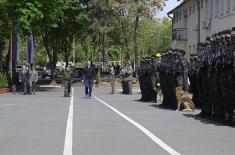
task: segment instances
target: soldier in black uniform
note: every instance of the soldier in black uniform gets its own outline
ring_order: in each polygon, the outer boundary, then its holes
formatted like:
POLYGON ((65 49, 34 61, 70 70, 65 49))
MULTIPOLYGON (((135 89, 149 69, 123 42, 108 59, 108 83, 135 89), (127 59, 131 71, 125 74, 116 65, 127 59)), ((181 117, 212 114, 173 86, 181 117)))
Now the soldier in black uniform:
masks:
POLYGON ((160 68, 160 74, 159 72, 160 78, 160 84, 163 95, 163 102, 160 106, 165 108, 176 109, 177 107, 177 103, 175 90, 176 86, 176 82, 175 65, 176 67, 175 60, 175 53, 171 48, 169 51, 162 55, 162 56, 160 68))
MULTIPOLYGON (((218 120, 225 120, 229 122, 233 121, 235 106, 235 74, 235 47, 235 28, 233 28, 233 31, 229 30, 224 31, 214 35, 212 38, 207 38, 205 43, 200 43, 198 46, 198 51, 200 63, 194 66, 193 63, 194 60, 191 59, 192 61, 190 65, 190 79, 192 79, 193 71, 195 66, 199 68, 196 79, 198 94, 197 100, 202 106, 202 110, 199 116, 212 118, 218 120)), ((196 95, 195 91, 193 91, 193 95, 196 95)))
MULTIPOLYGON (((235 27, 232 28, 231 37, 230 47, 229 54, 230 52, 232 59, 231 57, 232 63, 232 73, 231 71, 232 75, 232 91, 233 99, 232 97, 233 103, 233 109, 231 109, 232 117, 234 117, 235 103, 235 27)), ((235 120, 233 118, 232 122, 233 120, 233 124, 235 120)))
POLYGON ((234 117, 235 103, 235 26, 233 29, 232 27, 231 35, 227 34, 230 32, 228 31, 227 30, 226 44, 226 48, 225 52, 227 56, 227 63, 225 68, 227 81, 227 86, 226 84, 228 91, 228 97, 226 111, 226 121, 235 123, 233 122, 235 121, 233 117, 234 117))
POLYGON ((196 81, 197 73, 198 60, 198 56, 195 54, 191 54, 190 57, 190 62, 188 66, 189 68, 189 74, 190 88, 193 95, 192 100, 194 103, 196 107, 197 108, 201 108, 200 103, 198 100, 198 89, 196 81))
POLYGON ((144 92, 145 94, 144 89, 144 74, 145 70, 144 67, 145 63, 145 59, 146 58, 142 57, 140 63, 140 67, 139 65, 138 71, 139 83, 142 96, 140 100, 139 98, 139 101, 144 101, 144 95, 145 97, 144 92))
POLYGON ((139 71, 139 75, 140 87, 142 95, 140 101, 147 102, 156 102, 157 91, 156 93, 155 88, 156 79, 155 74, 155 58, 147 57, 146 58, 142 58, 139 71))
POLYGON ((198 68, 197 81, 199 100, 199 102, 202 104, 201 109, 201 113, 197 116, 206 117, 208 115, 207 108, 208 107, 206 107, 208 103, 207 99, 209 94, 207 93, 209 92, 208 89, 208 55, 207 43, 200 43, 198 44, 198 48, 199 60, 200 60, 198 68))

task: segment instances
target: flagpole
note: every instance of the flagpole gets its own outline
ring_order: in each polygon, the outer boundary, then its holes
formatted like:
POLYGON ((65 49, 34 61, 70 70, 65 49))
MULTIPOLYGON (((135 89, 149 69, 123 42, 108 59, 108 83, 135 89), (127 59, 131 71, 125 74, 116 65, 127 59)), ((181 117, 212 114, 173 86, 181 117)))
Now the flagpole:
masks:
POLYGON ((13 63, 12 58, 12 32, 11 30, 10 43, 10 48, 9 55, 10 59, 9 64, 9 71, 11 79, 12 79, 13 75, 12 70, 12 61, 13 63))

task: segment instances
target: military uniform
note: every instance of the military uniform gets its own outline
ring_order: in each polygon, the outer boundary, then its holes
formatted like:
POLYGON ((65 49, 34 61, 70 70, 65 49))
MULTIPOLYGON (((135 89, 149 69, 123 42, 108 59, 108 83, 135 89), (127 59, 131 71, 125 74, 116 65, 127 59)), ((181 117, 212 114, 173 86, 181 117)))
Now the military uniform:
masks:
POLYGON ((123 67, 120 73, 120 75, 122 86, 122 91, 123 89, 122 93, 125 94, 129 94, 129 90, 127 80, 125 69, 125 67, 123 67))
POLYGON ((25 95, 30 93, 30 87, 29 83, 30 77, 29 69, 25 68, 21 68, 23 69, 21 70, 19 76, 19 80, 20 80, 23 93, 25 95))
POLYGON ((114 94, 115 92, 115 71, 113 65, 110 69, 110 77, 111 89, 111 93, 114 94))
POLYGON ((36 90, 36 84, 38 80, 38 72, 34 69, 32 70, 30 70, 30 81, 31 91, 35 96, 36 90))
POLYGON ((132 95, 132 90, 133 76, 134 71, 131 65, 129 64, 128 64, 125 69, 126 78, 128 91, 127 90, 127 94, 132 95))
POLYGON ((69 91, 67 92, 68 94, 65 93, 65 96, 69 96, 71 91, 72 80, 73 74, 71 70, 70 69, 66 69, 64 73, 64 79, 65 89, 68 89, 64 92, 69 91))
MULTIPOLYGON (((190 68, 199 68, 196 80, 198 93, 197 100, 202 106, 202 110, 199 116, 207 117, 212 118, 218 120, 225 120, 230 122, 233 121, 235 105, 235 82, 234 77, 235 70, 234 72, 235 64, 235 52, 234 48, 235 38, 235 28, 233 28, 234 31, 227 30, 214 35, 212 38, 207 38, 205 43, 200 43, 198 46, 198 54, 200 62, 190 68)), ((194 69, 190 69, 190 72, 193 72, 194 69)), ((195 91, 193 91, 193 95, 195 95, 195 91)))

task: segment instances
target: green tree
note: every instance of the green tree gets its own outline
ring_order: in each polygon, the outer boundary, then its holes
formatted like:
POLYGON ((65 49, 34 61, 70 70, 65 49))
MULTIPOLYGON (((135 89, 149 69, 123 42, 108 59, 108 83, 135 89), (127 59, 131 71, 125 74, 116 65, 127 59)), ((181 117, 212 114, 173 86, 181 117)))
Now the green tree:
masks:
POLYGON ((126 6, 124 7, 128 10, 127 11, 132 17, 134 21, 134 45, 135 69, 137 69, 138 65, 138 49, 138 44, 139 38, 138 40, 139 21, 144 18, 152 18, 156 12, 157 11, 162 8, 162 7, 165 3, 163 2, 166 0, 117 0, 118 5, 116 6, 126 6))

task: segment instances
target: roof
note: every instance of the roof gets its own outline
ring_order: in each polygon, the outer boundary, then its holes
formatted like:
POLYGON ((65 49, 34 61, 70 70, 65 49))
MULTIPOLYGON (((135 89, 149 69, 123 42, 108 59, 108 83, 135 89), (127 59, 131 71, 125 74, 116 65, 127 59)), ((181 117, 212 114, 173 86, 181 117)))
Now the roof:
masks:
POLYGON ((191 0, 184 0, 181 4, 176 7, 167 13, 168 15, 171 14, 176 10, 184 5, 189 1, 191 0))

